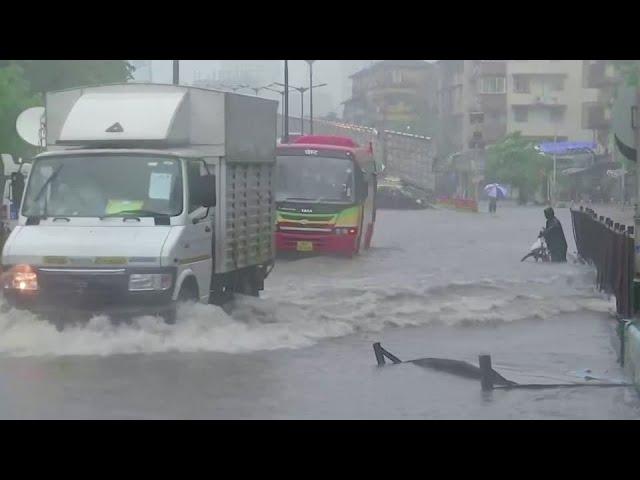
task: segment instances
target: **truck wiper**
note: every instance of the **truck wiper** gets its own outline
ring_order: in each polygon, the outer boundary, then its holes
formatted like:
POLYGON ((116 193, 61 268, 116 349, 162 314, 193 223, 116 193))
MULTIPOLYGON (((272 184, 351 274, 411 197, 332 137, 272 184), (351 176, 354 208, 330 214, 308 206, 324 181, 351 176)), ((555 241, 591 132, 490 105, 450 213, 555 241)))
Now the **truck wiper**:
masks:
POLYGON ((117 212, 104 215, 99 218, 102 219, 112 217, 120 217, 118 216, 127 217, 169 217, 169 214, 147 210, 139 209, 132 210, 124 210, 117 212))
POLYGON ((315 202, 319 200, 317 198, 299 197, 287 197, 284 201, 308 201, 315 202))
POLYGON ((63 168, 65 164, 61 164, 46 180, 39 191, 34 200, 36 202, 40 199, 44 192, 46 188, 57 176, 63 168))
MULTIPOLYGON (((60 164, 60 166, 47 178, 38 192, 34 199, 34 203, 37 203, 40 199, 45 191, 47 187, 58 175, 63 168, 65 164, 60 164)), ((47 200, 45 196, 45 202, 42 215, 37 215, 37 217, 44 218, 48 217, 47 208, 47 200)))

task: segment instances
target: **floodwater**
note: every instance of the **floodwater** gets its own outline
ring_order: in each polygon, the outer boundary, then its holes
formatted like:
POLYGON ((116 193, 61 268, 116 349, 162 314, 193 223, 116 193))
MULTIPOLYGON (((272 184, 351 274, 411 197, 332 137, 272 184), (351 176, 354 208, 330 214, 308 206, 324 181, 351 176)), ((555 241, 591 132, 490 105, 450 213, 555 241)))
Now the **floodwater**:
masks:
MULTIPOLYGON (((320 257, 279 261, 261 299, 239 299, 229 315, 216 306, 184 305, 177 324, 171 327, 152 317, 140 317, 131 325, 113 326, 106 317, 96 317, 87 325, 61 331, 23 311, 0 314, 0 418, 100 418, 349 419, 610 419, 640 419, 640 401, 632 388, 580 388, 481 392, 479 381, 407 364, 377 368, 371 344, 378 341, 403 361, 423 357, 452 358, 477 364, 478 354, 491 353, 495 369, 508 379, 530 383, 584 382, 584 374, 617 382, 625 379, 616 361, 612 301, 593 291, 594 272, 580 264, 551 265, 520 261, 545 221, 541 209, 499 206, 497 215, 460 213, 443 210, 407 211, 380 211, 372 249, 354 260, 320 257)), ((558 211, 573 251, 569 210, 558 211)))

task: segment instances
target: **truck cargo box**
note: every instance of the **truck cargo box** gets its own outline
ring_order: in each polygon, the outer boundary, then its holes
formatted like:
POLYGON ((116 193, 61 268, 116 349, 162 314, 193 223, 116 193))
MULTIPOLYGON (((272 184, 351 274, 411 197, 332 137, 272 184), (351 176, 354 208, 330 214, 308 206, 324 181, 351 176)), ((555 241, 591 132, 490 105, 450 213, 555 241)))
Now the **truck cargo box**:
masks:
POLYGON ((116 84, 111 85, 70 89, 46 93, 46 138, 48 150, 95 146, 165 148, 185 147, 201 149, 204 156, 224 157, 227 163, 273 163, 275 159, 277 101, 214 90, 173 85, 139 84, 116 84))

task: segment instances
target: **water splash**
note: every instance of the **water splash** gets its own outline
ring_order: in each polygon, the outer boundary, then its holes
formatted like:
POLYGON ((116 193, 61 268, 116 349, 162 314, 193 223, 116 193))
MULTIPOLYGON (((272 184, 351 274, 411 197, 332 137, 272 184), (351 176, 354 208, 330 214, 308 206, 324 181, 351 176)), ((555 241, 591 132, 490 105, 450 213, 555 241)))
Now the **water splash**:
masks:
POLYGON ((260 299, 241 297, 232 304, 229 315, 219 307, 207 305, 181 305, 176 325, 167 325, 159 318, 148 316, 139 317, 127 324, 113 324, 107 316, 95 316, 87 324, 67 326, 63 331, 27 312, 14 310, 0 314, 0 356, 82 355, 147 354, 167 352, 214 352, 237 353, 309 346, 324 339, 340 337, 359 332, 376 332, 393 327, 414 327, 432 324, 443 324, 451 326, 470 326, 519 321, 532 318, 544 320, 566 313, 583 311, 606 312, 612 307, 610 301, 594 295, 589 279, 576 275, 570 283, 562 276, 538 284, 534 282, 499 282, 488 279, 439 285, 383 288, 378 285, 340 286, 307 289, 308 294, 302 297, 294 293, 272 292, 273 297, 260 299), (573 288, 568 295, 557 295, 557 283, 573 288))

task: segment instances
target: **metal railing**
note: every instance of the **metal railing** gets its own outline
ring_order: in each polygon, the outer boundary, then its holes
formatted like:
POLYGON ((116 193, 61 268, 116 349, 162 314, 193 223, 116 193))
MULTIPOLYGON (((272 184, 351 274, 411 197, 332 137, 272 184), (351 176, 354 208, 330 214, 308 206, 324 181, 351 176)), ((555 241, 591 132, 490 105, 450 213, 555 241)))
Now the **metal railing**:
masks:
POLYGON ((615 296, 616 300, 616 311, 619 316, 625 318, 631 318, 636 310, 633 299, 633 281, 635 273, 634 236, 634 227, 621 224, 603 216, 598 216, 596 212, 588 208, 580 207, 579 210, 571 210, 572 221, 575 241, 579 257, 583 260, 595 266, 597 270, 597 286, 602 291, 615 296))

